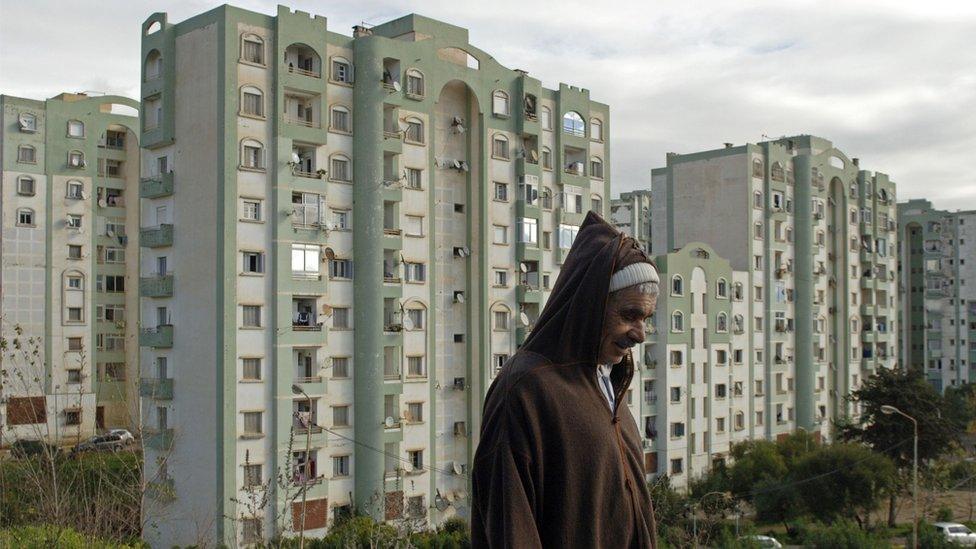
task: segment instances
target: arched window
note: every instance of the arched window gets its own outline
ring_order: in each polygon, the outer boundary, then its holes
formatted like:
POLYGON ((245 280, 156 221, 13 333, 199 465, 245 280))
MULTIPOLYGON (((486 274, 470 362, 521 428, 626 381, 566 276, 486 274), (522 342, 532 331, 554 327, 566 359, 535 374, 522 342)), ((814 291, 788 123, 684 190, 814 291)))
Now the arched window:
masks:
POLYGON ((744 412, 740 411, 736 411, 734 418, 734 429, 738 431, 745 428, 744 412))
POLYGON ((857 210, 856 208, 851 208, 849 212, 849 220, 850 224, 857 224, 858 219, 857 210))
POLYGON ((585 127, 586 125, 582 117, 578 112, 571 111, 564 114, 563 119, 563 131, 569 134, 582 137, 585 136, 585 127))
POLYGON ((86 164, 84 154, 81 150, 73 150, 68 153, 68 166, 72 168, 77 168, 79 169, 85 167, 86 164))
POLYGON ((552 170, 553 166, 552 153, 550 148, 543 146, 541 150, 542 162, 542 168, 548 170, 552 170))
POLYGON ((552 131, 552 112, 550 108, 543 106, 540 110, 540 122, 542 130, 552 131))
POLYGON ((495 90, 492 95, 492 102, 493 114, 497 116, 510 116, 510 102, 509 95, 505 92, 501 90, 495 90))
POLYGON ((82 121, 78 120, 69 120, 67 123, 67 133, 68 137, 81 138, 85 137, 85 125, 82 121))
POLYGON ((739 334, 743 333, 744 329, 744 318, 742 314, 737 314, 733 316, 733 329, 735 333, 739 334))
POLYGON ((671 283, 671 295, 678 296, 683 296, 683 278, 679 275, 673 275, 671 283))
POLYGON ((886 190, 884 189, 880 189, 878 190, 878 194, 879 200, 883 203, 887 203, 888 199, 888 194, 886 190))
POLYGON ((406 73, 406 92, 408 96, 421 97, 425 95, 425 85, 424 76, 418 69, 409 69, 406 73))
POLYGON ((590 159, 590 169, 591 177, 599 179, 603 179, 604 175, 603 170, 603 163, 601 158, 595 156, 590 159))
POLYGON ((509 152, 509 142, 506 136, 499 134, 494 134, 492 141, 492 156, 495 158, 506 160, 510 159, 509 152))
POLYGON ((33 227, 35 226, 35 213, 33 209, 27 208, 21 208, 17 210, 17 221, 16 223, 18 226, 33 227))
POLYGON ((590 123, 590 136, 592 140, 599 141, 604 141, 603 132, 603 125, 601 120, 593 118, 590 123))
POLYGON ((753 168, 752 173, 753 177, 764 178, 764 164, 763 160, 759 158, 755 158, 753 161, 753 168))
POLYGON ((552 191, 548 187, 544 187, 541 194, 541 200, 540 200, 542 208, 547 210, 552 209, 553 204, 553 200, 552 191))
POLYGON ((492 326, 494 331, 508 331, 510 327, 511 310, 505 305, 498 305, 492 309, 492 326))
POLYGON ((684 332, 683 319, 683 313, 680 311, 673 311, 671 318, 671 332, 684 332))
POLYGON ((334 181, 345 182, 352 182, 352 164, 347 156, 340 154, 335 154, 330 159, 330 179, 334 181))
POLYGON ((76 270, 65 271, 63 278, 63 286, 65 290, 78 291, 84 291, 85 287, 84 273, 76 270))
POLYGON ((84 198, 84 186, 82 182, 77 180, 69 180, 66 184, 66 198, 79 200, 84 198))
POLYGON ((785 174, 783 166, 779 161, 772 163, 771 172, 771 179, 774 181, 783 182, 785 179, 785 174))
POLYGON ((744 289, 743 285, 741 282, 737 282, 733 284, 733 300, 738 301, 743 301, 744 289))
POLYGON ((410 326, 409 331, 422 331, 426 329, 426 314, 427 310, 425 305, 419 301, 414 301, 405 306, 405 311, 406 317, 410 321, 406 324, 410 326))
POLYGON ((19 145, 18 148, 17 161, 21 163, 30 163, 32 164, 37 162, 36 155, 36 150, 33 146, 27 145, 19 145))
POLYGON ((259 36, 252 33, 244 33, 241 37, 241 47, 240 58, 243 62, 261 65, 265 65, 264 40, 259 36))
POLYGON ((330 130, 346 133, 352 133, 351 111, 346 107, 341 105, 335 105, 331 108, 330 125, 330 130))
POLYGON ((723 312, 719 312, 717 316, 716 323, 716 332, 723 333, 728 332, 728 318, 727 313, 723 312))
POLYGON ((757 190, 754 193, 753 207, 761 209, 764 207, 763 194, 762 192, 757 190))
POLYGON ((602 206, 602 199, 599 195, 593 194, 591 197, 591 205, 590 210, 602 216, 603 215, 602 206))
POLYGON ((424 124, 422 120, 416 117, 409 117, 405 119, 406 127, 404 138, 407 143, 423 144, 425 141, 424 124))
POLYGON ((158 50, 152 49, 146 57, 144 70, 145 74, 145 80, 148 81, 154 80, 160 77, 162 73, 162 58, 161 54, 158 50))
POLYGON ((716 283, 716 294, 718 298, 723 298, 723 299, 728 297, 728 285, 726 279, 722 278, 719 278, 716 283))
POLYGON ((241 114, 259 117, 264 117, 264 111, 263 92, 259 89, 253 86, 244 86, 241 88, 240 109, 241 114))
POLYGON ((24 175, 17 177, 17 184, 16 186, 17 194, 27 196, 34 196, 36 193, 36 184, 35 179, 29 176, 24 175))
POLYGON ((850 320, 850 329, 852 333, 857 333, 859 330, 859 322, 857 317, 853 316, 850 320))
POLYGON ((336 56, 331 59, 331 79, 336 82, 343 83, 352 84, 354 81, 353 65, 345 58, 336 56))
POLYGON ((852 198, 857 198, 858 195, 857 190, 857 183, 855 182, 851 182, 849 186, 849 196, 852 198))
POLYGON ((253 139, 245 139, 241 141, 241 166, 250 169, 264 169, 264 151, 263 146, 260 142, 253 139))
POLYGON ((321 67, 320 58, 314 49, 304 44, 295 43, 290 45, 285 49, 284 62, 287 66, 288 72, 298 74, 315 78, 319 78, 321 74, 321 67))

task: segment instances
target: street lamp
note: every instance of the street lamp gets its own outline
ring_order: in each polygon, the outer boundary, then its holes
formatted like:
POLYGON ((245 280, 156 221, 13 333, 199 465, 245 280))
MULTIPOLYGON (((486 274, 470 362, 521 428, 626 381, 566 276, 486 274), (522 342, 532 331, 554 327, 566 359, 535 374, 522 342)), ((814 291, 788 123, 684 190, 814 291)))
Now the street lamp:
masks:
POLYGON ((893 406, 889 405, 882 405, 880 409, 882 413, 886 415, 897 414, 909 419, 913 425, 913 548, 918 549, 918 427, 917 420, 893 406))
POLYGON ((706 498, 712 495, 720 495, 728 499, 730 496, 727 492, 717 491, 713 491, 705 494, 698 499, 697 502, 692 502, 691 507, 692 507, 693 531, 694 547, 698 548, 697 529, 697 516, 695 508, 697 504, 701 504, 706 498))
POLYGON ((302 486, 301 523, 300 540, 299 549, 304 549, 304 539, 306 516, 306 504, 308 487, 308 483, 310 479, 310 451, 312 399, 300 386, 293 384, 291 388, 293 394, 305 396, 309 412, 309 418, 306 424, 306 441, 304 458, 305 458, 303 479, 305 484, 302 486))

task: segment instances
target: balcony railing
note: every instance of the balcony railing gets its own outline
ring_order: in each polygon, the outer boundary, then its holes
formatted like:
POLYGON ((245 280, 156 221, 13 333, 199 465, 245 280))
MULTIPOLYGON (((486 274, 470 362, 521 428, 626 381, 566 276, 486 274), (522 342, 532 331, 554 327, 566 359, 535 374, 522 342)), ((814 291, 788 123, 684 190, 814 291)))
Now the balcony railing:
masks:
POLYGON ((144 328, 140 333, 140 346, 159 348, 171 348, 173 344, 173 337, 174 329, 173 325, 161 325, 154 328, 144 328))
POLYGON ((320 78, 320 74, 316 71, 308 70, 289 65, 288 68, 288 72, 310 77, 315 78, 320 78))
POLYGON ((174 228, 172 224, 162 224, 155 227, 143 228, 140 231, 140 246, 145 247, 152 248, 168 246, 172 246, 173 242, 173 234, 174 228))
POLYGON ((140 197, 149 199, 168 196, 173 194, 174 188, 174 172, 170 172, 147 178, 140 179, 140 197))
POLYGON ((173 379, 169 378, 165 379, 155 378, 141 378, 140 383, 140 396, 160 400, 169 400, 173 398, 173 379))
POLYGON ((159 275, 151 277, 141 277, 139 285, 140 295, 144 297, 173 297, 174 279, 172 274, 165 275, 159 275))
POLYGON ((285 123, 291 124, 298 125, 311 128, 317 128, 318 124, 314 121, 286 114, 284 117, 285 123))

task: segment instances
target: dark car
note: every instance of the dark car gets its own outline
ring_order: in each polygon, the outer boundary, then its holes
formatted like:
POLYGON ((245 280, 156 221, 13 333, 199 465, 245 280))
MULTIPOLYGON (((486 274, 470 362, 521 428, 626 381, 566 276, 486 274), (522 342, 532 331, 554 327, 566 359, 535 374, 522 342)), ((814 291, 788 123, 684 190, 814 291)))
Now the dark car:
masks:
POLYGON ((92 437, 88 440, 77 445, 73 451, 77 453, 89 451, 111 451, 115 452, 120 451, 124 448, 125 443, 119 435, 113 434, 92 437))
POLYGON ((37 440, 17 440, 11 446, 11 452, 14 457, 19 458, 26 458, 39 455, 56 456, 61 452, 58 446, 37 440))

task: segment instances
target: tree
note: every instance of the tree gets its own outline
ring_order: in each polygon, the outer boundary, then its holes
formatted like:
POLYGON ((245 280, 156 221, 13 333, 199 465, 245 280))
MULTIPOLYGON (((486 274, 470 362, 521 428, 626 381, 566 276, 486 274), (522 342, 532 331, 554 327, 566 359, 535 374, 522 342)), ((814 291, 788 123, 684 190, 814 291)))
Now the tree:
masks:
POLYGON ((729 488, 734 495, 752 502, 751 492, 760 481, 768 479, 777 480, 783 479, 787 473, 787 467, 785 459, 774 442, 763 440, 752 440, 735 445, 732 449, 733 464, 729 469, 729 488))
MULTIPOLYGON (((908 484, 906 476, 913 463, 913 424, 901 415, 886 415, 881 412, 882 405, 892 405, 918 421, 918 456, 921 467, 926 461, 936 459, 949 451, 958 441, 961 434, 960 423, 965 420, 966 412, 947 405, 945 400, 924 378, 921 373, 915 370, 881 369, 865 381, 861 388, 851 393, 848 398, 860 407, 861 414, 858 422, 838 423, 840 440, 862 442, 890 458, 901 472, 900 486, 903 490, 908 484)), ((888 525, 894 526, 897 491, 893 490, 890 495, 888 525)))
POLYGON ((799 460, 796 466, 796 476, 803 484, 798 491, 807 510, 818 518, 829 520, 852 518, 863 528, 867 525, 868 514, 878 507, 882 498, 892 490, 896 468, 890 459, 862 445, 838 443, 820 448, 799 460))

